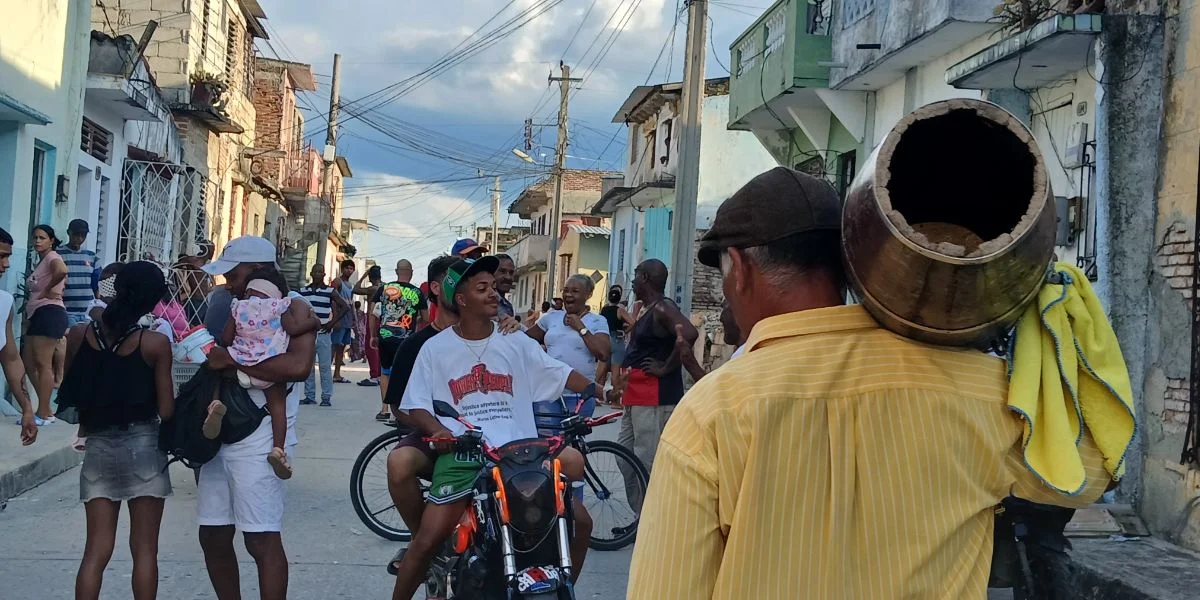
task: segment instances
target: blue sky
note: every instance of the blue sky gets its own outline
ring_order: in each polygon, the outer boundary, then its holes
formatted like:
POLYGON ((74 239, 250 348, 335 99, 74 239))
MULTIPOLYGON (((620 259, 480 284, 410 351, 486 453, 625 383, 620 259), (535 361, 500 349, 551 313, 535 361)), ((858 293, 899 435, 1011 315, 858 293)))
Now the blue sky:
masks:
MULTIPOLYGON (((538 167, 518 160, 509 149, 522 146, 524 119, 551 124, 557 116, 557 90, 547 86, 547 75, 565 58, 575 75, 586 78, 571 97, 569 167, 622 170, 628 130, 609 121, 634 86, 681 79, 687 20, 674 0, 561 0, 553 8, 466 60, 358 119, 344 113, 338 151, 349 158, 355 177, 348 181, 344 215, 362 218, 368 194, 371 198, 370 221, 378 227, 359 256, 370 256, 386 267, 402 257, 413 261, 419 282, 430 259, 447 251, 457 236, 450 226, 490 225, 490 178, 428 185, 415 182, 476 177, 480 171, 504 175, 502 210, 528 184, 536 180, 538 167), (406 146, 414 140, 443 157, 406 146), (404 134, 401 142, 380 130, 404 134), (652 74, 651 68, 660 52, 664 54, 652 74)), ((484 25, 508 0, 446 0, 439 2, 380 0, 259 0, 268 16, 269 45, 259 43, 261 54, 309 63, 317 74, 318 90, 301 100, 314 146, 323 144, 333 53, 342 54, 342 102, 351 102, 423 71, 482 26, 486 32, 517 16, 520 11, 548 4, 545 0, 514 0, 492 23, 484 25)), ((730 43, 766 9, 768 0, 734 0, 710 4, 710 43, 723 66, 707 53, 707 76, 727 76, 730 43)), ((535 129, 535 153, 553 161, 554 128, 535 129)), ((502 224, 521 224, 504 212, 502 224)))

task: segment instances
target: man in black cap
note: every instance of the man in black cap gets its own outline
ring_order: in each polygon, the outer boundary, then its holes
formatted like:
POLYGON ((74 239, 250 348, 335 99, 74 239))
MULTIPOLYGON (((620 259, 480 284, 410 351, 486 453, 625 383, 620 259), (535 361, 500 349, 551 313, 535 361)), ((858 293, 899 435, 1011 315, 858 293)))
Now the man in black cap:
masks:
POLYGON ((1072 498, 1054 492, 1022 465, 1022 424, 1007 408, 1008 388, 1004 361, 981 352, 921 344, 885 331, 861 306, 846 306, 840 233, 840 198, 827 182, 789 169, 777 168, 755 177, 722 205, 699 247, 699 261, 722 270, 723 290, 739 329, 748 333, 742 356, 702 378, 681 402, 662 437, 638 535, 628 589, 655 599, 829 597, 983 598, 988 583, 995 508, 1010 493, 1035 502, 1080 506, 1096 501, 1109 482, 1090 434, 1082 436, 1080 450, 1088 466, 1088 483, 1072 498))
POLYGON ((68 242, 65 247, 59 249, 58 253, 66 264, 68 271, 63 294, 63 300, 70 325, 89 321, 87 313, 91 301, 96 298, 97 277, 100 267, 96 253, 84 247, 89 231, 89 224, 81 219, 74 219, 68 225, 68 242))

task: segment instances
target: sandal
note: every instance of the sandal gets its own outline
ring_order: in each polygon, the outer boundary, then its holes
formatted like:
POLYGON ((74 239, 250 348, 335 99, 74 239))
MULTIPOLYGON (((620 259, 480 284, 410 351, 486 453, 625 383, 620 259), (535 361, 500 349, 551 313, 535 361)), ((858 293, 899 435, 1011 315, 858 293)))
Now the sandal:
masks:
POLYGON ((281 448, 275 447, 268 456, 267 460, 270 464, 276 476, 283 480, 291 479, 293 471, 288 461, 285 453, 281 448))
POLYGON ((407 551, 408 547, 406 546, 397 551, 392 560, 387 565, 386 569, 389 575, 396 576, 398 575, 398 569, 399 565, 407 551))
POLYGON ((202 433, 205 438, 211 440, 217 439, 220 435, 223 419, 228 408, 222 403, 214 400, 209 408, 209 412, 204 421, 202 427, 202 433))
POLYGON ((340 378, 332 379, 333 383, 350 383, 352 382, 348 379, 344 377, 338 377, 340 378))

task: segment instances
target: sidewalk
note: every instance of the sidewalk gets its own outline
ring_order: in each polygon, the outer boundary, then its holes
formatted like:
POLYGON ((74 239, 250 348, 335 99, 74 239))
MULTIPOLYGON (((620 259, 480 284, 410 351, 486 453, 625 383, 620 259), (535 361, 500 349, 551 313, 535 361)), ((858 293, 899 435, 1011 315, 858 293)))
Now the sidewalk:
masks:
POLYGON ((69 447, 76 425, 59 422, 39 428, 38 440, 31 446, 22 446, 19 437, 19 428, 15 423, 16 417, 5 417, 0 423, 0 503, 18 495, 78 465, 82 459, 82 455, 69 447))

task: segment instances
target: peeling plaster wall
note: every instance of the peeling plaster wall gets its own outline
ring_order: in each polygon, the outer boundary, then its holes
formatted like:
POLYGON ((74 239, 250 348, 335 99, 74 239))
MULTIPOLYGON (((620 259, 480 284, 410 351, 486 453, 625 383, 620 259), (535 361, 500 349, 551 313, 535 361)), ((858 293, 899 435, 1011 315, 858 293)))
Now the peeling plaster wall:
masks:
MULTIPOLYGON (((1162 251, 1189 238, 1167 231, 1169 222, 1160 218, 1159 185, 1159 156, 1145 149, 1164 147, 1163 122, 1165 48, 1161 17, 1136 15, 1106 18, 1099 45, 1097 77, 1107 83, 1097 88, 1097 146, 1099 154, 1096 175, 1098 280, 1096 288, 1107 307, 1128 366, 1141 428, 1128 457, 1128 473, 1117 494, 1124 499, 1134 501, 1152 529, 1159 534, 1167 530, 1179 513, 1162 502, 1163 460, 1169 453, 1162 413, 1170 379, 1186 376, 1190 331, 1186 300, 1171 285, 1169 271, 1161 269, 1162 251)), ((1177 462, 1180 447, 1175 443, 1173 453, 1177 462)), ((1164 261, 1172 268, 1169 252, 1164 261)))
MULTIPOLYGON (((1196 0, 1183 0, 1169 4, 1164 21, 1147 20, 1130 25, 1130 41, 1143 32, 1165 42, 1159 60, 1145 68, 1156 67, 1164 87, 1161 114, 1157 182, 1153 202, 1145 203, 1153 212, 1153 229, 1145 237, 1151 240, 1152 259, 1146 299, 1148 324, 1143 368, 1129 360, 1130 372, 1135 378, 1135 391, 1142 391, 1141 427, 1144 464, 1139 509, 1154 533, 1188 547, 1200 550, 1200 519, 1188 506, 1200 493, 1200 470, 1180 464, 1190 402, 1194 264, 1198 163, 1200 151, 1200 110, 1195 100, 1200 78, 1200 14, 1196 0), (1137 386, 1137 375, 1143 373, 1144 381, 1137 386)), ((1109 72, 1103 79, 1121 76, 1109 72)))

